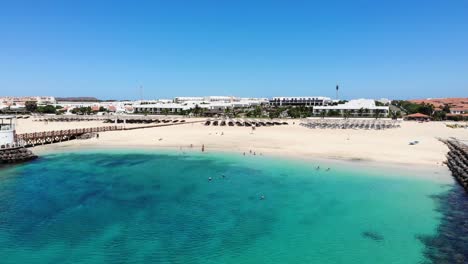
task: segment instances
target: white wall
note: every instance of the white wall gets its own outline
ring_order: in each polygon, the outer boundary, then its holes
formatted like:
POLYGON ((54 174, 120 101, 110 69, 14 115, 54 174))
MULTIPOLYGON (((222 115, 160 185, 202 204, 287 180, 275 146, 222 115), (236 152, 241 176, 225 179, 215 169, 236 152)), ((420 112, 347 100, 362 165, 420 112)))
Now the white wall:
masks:
POLYGON ((0 145, 13 144, 14 142, 14 132, 12 130, 8 130, 2 131, 0 129, 0 145))

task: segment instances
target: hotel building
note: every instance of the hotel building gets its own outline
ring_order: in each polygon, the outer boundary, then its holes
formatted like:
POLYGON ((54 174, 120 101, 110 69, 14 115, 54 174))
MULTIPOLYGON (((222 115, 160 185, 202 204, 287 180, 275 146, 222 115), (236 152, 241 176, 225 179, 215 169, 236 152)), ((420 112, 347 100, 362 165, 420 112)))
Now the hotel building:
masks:
POLYGON ((371 99, 355 99, 357 100, 352 100, 343 104, 323 106, 317 106, 313 107, 313 115, 318 116, 325 114, 329 114, 332 110, 340 115, 344 115, 347 111, 352 117, 374 117, 376 113, 380 114, 384 117, 388 116, 389 112, 389 106, 376 106, 375 101, 371 99))
POLYGON ((316 97, 274 97, 269 101, 271 106, 303 106, 307 107, 320 106, 325 106, 330 104, 333 102, 331 98, 327 97, 322 97, 318 96, 316 97))

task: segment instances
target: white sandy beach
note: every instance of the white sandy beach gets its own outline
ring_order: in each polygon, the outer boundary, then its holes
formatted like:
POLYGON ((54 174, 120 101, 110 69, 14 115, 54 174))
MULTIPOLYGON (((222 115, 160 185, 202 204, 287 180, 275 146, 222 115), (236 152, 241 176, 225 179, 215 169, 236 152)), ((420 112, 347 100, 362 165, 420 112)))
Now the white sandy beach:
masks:
MULTIPOLYGON (((454 129, 446 127, 443 122, 418 123, 414 122, 403 122, 401 128, 382 130, 352 130, 310 129, 299 126, 300 120, 287 120, 291 124, 287 126, 260 127, 253 131, 250 127, 206 126, 200 123, 133 130, 107 132, 101 133, 99 139, 81 140, 75 140, 61 143, 35 147, 34 151, 38 153, 59 149, 125 147, 138 148, 174 148, 190 150, 190 145, 194 145, 192 150, 199 151, 204 144, 206 150, 226 151, 240 153, 252 151, 264 155, 272 155, 286 157, 331 159, 361 161, 370 161, 419 166, 441 166, 448 149, 443 143, 439 142, 437 138, 456 137, 460 139, 468 139, 468 133, 467 129, 454 129), (407 144, 417 139, 420 143, 416 145, 407 144)), ((19 119, 17 129, 18 133, 64 129, 113 125, 95 121, 67 122, 51 122, 47 123, 19 119)), ((127 125, 127 127, 139 125, 127 125)))

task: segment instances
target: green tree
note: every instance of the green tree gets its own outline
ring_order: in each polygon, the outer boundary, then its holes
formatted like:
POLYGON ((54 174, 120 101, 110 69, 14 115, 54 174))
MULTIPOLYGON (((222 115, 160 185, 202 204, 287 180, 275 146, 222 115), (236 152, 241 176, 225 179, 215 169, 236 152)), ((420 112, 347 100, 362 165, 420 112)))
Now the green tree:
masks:
POLYGON ((448 104, 445 104, 442 109, 442 111, 446 113, 450 113, 450 108, 448 104))
POLYGON ((280 114, 278 111, 270 111, 268 114, 268 115, 270 119, 277 118, 281 115, 280 114))
POLYGON ((331 117, 335 117, 340 116, 340 112, 337 110, 329 110, 327 113, 327 115, 331 117))
POLYGON ((91 108, 92 107, 78 107, 80 108, 75 108, 70 111, 74 114, 87 115, 88 115, 92 113, 93 112, 91 108))
POLYGON ((376 109, 374 113, 374 117, 377 119, 382 117, 382 110, 380 109, 376 109))
POLYGON ((193 110, 193 114, 196 116, 199 116, 201 113, 201 109, 199 105, 197 104, 196 104, 193 110))
POLYGON ((255 108, 254 109, 247 112, 246 116, 249 117, 254 118, 263 116, 262 115, 262 110, 261 106, 255 106, 255 108))
POLYGON ((422 104, 418 106, 417 111, 420 113, 427 115, 432 116, 434 111, 433 106, 431 104, 427 104, 423 103, 422 104))
POLYGON ((47 114, 52 114, 56 113, 56 108, 52 105, 47 105, 45 106, 38 106, 37 108, 37 112, 47 114))
POLYGON ((358 116, 361 117, 362 117, 364 112, 364 108, 360 108, 358 111, 358 116))
POLYGON ((401 118, 401 111, 391 111, 390 110, 389 115, 392 119, 396 119, 401 118))
POLYGON ((345 119, 349 119, 349 118, 351 115, 351 111, 349 110, 344 110, 343 112, 343 116, 345 119))
POLYGON ((435 111, 433 115, 433 119, 436 120, 440 121, 441 120, 445 120, 446 118, 446 114, 448 114, 444 111, 435 111))
POLYGON ((27 111, 33 113, 37 111, 37 102, 35 101, 26 101, 25 103, 25 107, 27 111))
POLYGON ((224 111, 225 116, 230 116, 231 110, 231 108, 227 107, 226 107, 224 111))
POLYGON ((280 117, 282 113, 286 110, 284 107, 277 107, 270 109, 268 115, 270 119, 271 117, 271 119, 280 117))
POLYGON ((327 115, 326 111, 323 111, 323 109, 320 113, 320 117, 323 118, 327 115))

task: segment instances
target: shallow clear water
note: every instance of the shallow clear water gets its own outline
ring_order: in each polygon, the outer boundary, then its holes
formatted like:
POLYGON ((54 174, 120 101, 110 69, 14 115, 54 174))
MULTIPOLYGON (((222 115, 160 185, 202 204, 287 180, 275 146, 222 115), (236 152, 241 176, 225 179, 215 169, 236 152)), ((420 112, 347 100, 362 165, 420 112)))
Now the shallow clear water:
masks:
POLYGON ((424 247, 418 236, 435 234, 440 217, 430 196, 446 191, 449 186, 415 177, 399 177, 393 171, 369 172, 366 168, 334 167, 329 171, 314 169, 318 165, 256 156, 244 156, 221 154, 200 154, 182 155, 177 153, 140 151, 103 151, 66 153, 46 156, 32 163, 0 169, 0 263, 335 263, 420 263, 425 260, 423 255, 424 247))

